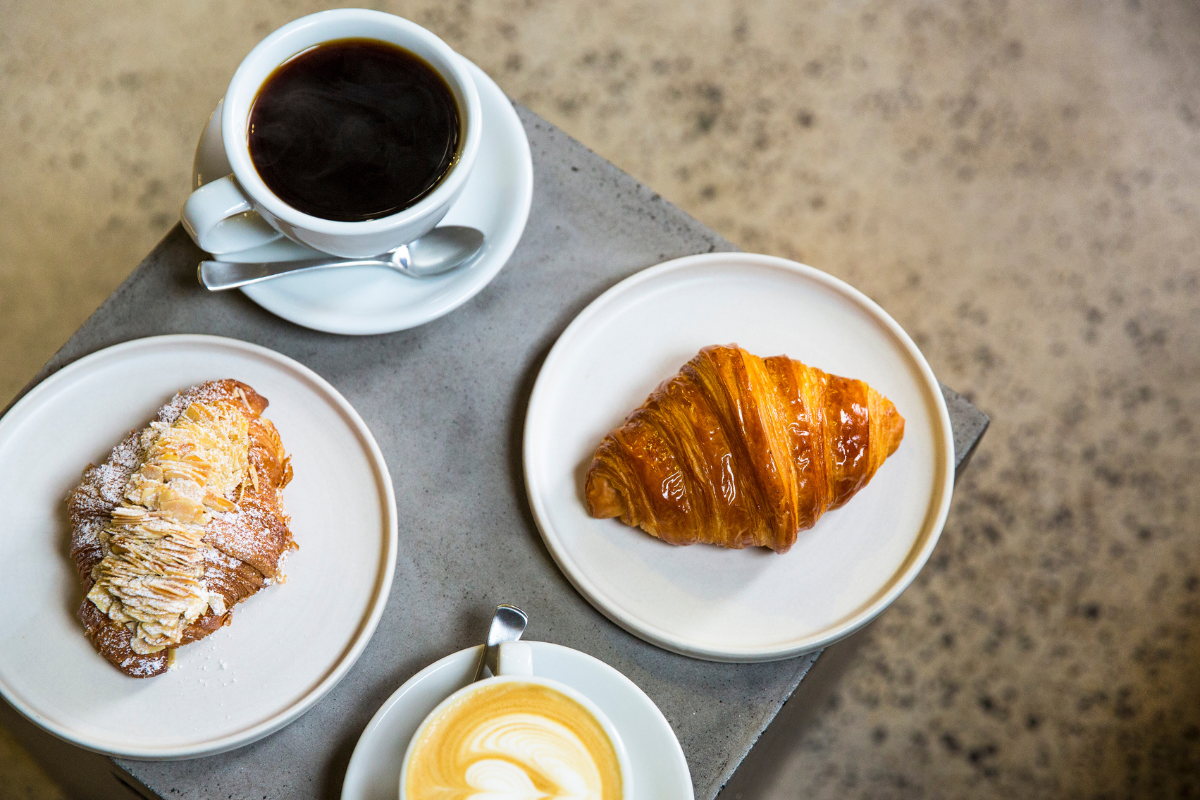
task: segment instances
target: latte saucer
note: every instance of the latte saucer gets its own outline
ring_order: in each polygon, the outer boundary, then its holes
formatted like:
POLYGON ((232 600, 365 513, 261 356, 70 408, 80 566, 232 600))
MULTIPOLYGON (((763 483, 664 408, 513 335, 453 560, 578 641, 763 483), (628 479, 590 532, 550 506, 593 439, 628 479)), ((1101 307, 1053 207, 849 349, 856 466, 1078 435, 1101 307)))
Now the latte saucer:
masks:
MULTIPOLYGON (((480 97, 483 135, 474 166, 462 194, 440 224, 471 226, 485 233, 484 252, 469 266, 435 278, 416 280, 389 270, 365 267, 313 272, 284 277, 242 288, 242 292, 261 307, 297 325, 330 333, 360 335, 387 333, 411 328, 438 319, 468 301, 494 279, 516 248, 529 216, 533 185, 532 162, 528 138, 511 102, 493 80, 476 65, 464 58, 480 97)), ((232 171, 225 154, 221 131, 221 102, 208 121, 197 147, 193 168, 193 190, 232 171)), ((297 260, 326 255, 282 237, 263 246, 221 256, 223 260, 250 262, 297 260)))
MULTIPOLYGON (((530 642, 533 652, 534 674, 561 682, 583 693, 607 715, 619 732, 629 754, 637 797, 659 800, 694 800, 690 773, 680 745, 665 717, 639 687, 617 670, 594 657, 563 646, 541 642, 530 642)), ((380 707, 363 732, 349 762, 341 796, 342 800, 396 800, 402 763, 408 744, 421 722, 441 701, 472 680, 482 646, 476 646, 446 656, 410 678, 380 707)))

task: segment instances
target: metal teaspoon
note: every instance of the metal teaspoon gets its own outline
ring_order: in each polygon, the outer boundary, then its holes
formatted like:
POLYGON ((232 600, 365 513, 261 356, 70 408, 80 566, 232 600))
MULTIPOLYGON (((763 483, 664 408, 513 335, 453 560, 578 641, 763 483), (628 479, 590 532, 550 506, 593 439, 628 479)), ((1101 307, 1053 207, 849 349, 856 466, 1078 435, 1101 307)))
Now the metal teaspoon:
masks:
POLYGON ((462 266, 473 260, 482 251, 485 238, 480 230, 464 226, 442 226, 434 229, 419 239, 388 253, 364 259, 345 259, 332 256, 304 260, 254 263, 213 260, 201 262, 198 269, 198 277, 201 284, 211 291, 221 291, 240 287, 286 275, 315 270, 355 266, 380 266, 393 269, 413 278, 425 278, 442 274, 462 266))
POLYGON ((528 622, 528 616, 517 607, 507 604, 497 605, 490 627, 484 652, 481 656, 472 682, 482 680, 485 666, 492 668, 494 675, 498 660, 500 643, 519 641, 528 622))

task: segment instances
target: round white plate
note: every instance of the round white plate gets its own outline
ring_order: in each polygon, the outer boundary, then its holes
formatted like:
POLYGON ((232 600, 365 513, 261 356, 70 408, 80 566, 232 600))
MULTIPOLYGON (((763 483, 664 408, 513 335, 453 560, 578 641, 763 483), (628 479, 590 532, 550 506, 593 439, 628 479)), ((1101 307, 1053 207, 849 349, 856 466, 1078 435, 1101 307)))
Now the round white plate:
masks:
POLYGON ((864 625, 895 599, 916 575, 935 545, 948 510, 953 484, 953 437, 943 397, 928 364, 906 333, 875 303, 842 281, 804 265, 774 257, 731 253, 685 257, 641 272, 618 284, 589 305, 564 332, 544 362, 531 397, 524 434, 525 479, 533 513, 553 558, 578 590, 607 617, 642 639, 681 654, 718 661, 762 661, 786 658, 822 647, 864 625), (591 519, 584 505, 584 479, 596 446, 662 381, 672 376, 705 345, 735 343, 762 357, 785 354, 831 373, 864 380, 892 400, 906 420, 904 442, 847 506, 824 515, 784 556, 759 548, 736 551, 712 546, 673 547, 619 521, 591 519))
MULTIPOLYGON (((447 314, 477 294, 498 274, 518 244, 530 212, 533 183, 531 152, 526 133, 509 99, 488 75, 472 63, 464 59, 476 84, 482 107, 483 136, 474 167, 461 196, 440 224, 471 226, 486 234, 485 251, 467 267, 436 278, 417 280, 380 268, 352 268, 290 276, 246 287, 241 290, 263 308, 298 325, 332 333, 360 335, 386 333, 418 326, 447 314)), ((193 189, 231 173, 220 133, 220 103, 203 132, 194 159, 193 189)), ((254 262, 311 258, 318 252, 283 238, 262 247, 222 256, 225 260, 254 262)))
POLYGON ((345 675, 372 636, 389 593, 397 546, 397 515, 391 480, 380 450, 358 414, 332 386, 302 364, 262 347, 214 336, 174 335, 128 341, 80 359, 43 381, 0 419, 0 506, 6 510, 0 541, 7 565, 0 595, 0 693, 26 717, 57 736, 93 751, 133 758, 160 760, 198 757, 233 749, 272 733, 302 715, 345 675), (149 679, 128 678, 100 656, 85 637, 76 613, 83 595, 70 554, 70 524, 63 502, 89 463, 101 463, 130 430, 144 427, 177 390, 226 376, 246 382, 270 400, 265 414, 276 426, 294 467, 294 480, 282 493, 298 548, 288 556, 286 583, 269 587, 235 607, 232 624, 198 642, 178 649, 176 669, 149 679))
MULTIPOLYGON (((555 644, 532 641, 534 674, 561 682, 583 693, 609 717, 619 732, 631 760, 636 797, 646 800, 692 800, 694 796, 689 771, 681 748, 667 720, 639 687, 611 666, 587 654, 555 644)), ((350 761, 343 784, 342 800, 397 800, 403 755, 419 724, 441 701, 472 680, 482 645, 454 653, 425 668, 402 685, 375 714, 361 736, 350 761)))

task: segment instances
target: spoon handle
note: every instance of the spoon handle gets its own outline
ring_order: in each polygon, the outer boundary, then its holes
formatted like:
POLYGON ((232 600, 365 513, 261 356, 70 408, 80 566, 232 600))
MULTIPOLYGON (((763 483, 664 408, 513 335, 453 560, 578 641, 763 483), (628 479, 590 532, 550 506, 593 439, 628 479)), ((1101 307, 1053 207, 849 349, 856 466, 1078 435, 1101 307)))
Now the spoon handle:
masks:
POLYGON ((198 281, 210 291, 222 291, 252 284, 282 275, 323 269, 356 266, 374 266, 393 267, 392 263, 378 258, 351 260, 329 257, 290 261, 255 263, 231 262, 210 260, 201 262, 198 268, 198 281))

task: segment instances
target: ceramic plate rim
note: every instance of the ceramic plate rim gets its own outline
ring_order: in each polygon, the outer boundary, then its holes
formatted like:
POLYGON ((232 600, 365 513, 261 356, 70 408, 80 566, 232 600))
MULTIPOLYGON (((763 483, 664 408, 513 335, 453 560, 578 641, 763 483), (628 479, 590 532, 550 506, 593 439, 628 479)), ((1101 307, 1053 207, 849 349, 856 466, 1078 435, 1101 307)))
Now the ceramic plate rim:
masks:
POLYGON ((77 359, 49 375, 9 408, 0 419, 0 444, 10 433, 10 428, 24 424, 21 415, 80 371, 99 361, 124 355, 137 349, 193 345, 224 348, 256 356, 295 373, 321 391, 345 416, 366 446, 365 450, 385 494, 384 523, 388 530, 386 548, 371 607, 359 626, 354 638, 335 666, 322 680, 295 703, 251 727, 195 745, 183 745, 161 748, 114 749, 92 736, 78 734, 36 712, 12 692, 4 675, 0 672, 0 695, 24 717, 58 738, 87 750, 105 755, 143 761, 164 761, 188 759, 218 754, 239 748, 272 734, 299 718, 341 680, 357 660, 373 636, 389 597, 398 546, 398 514, 390 473, 376 440, 358 413, 336 388, 310 368, 287 356, 265 347, 233 338, 203 334, 168 334, 134 339, 101 349, 77 359))
POLYGON ((530 397, 523 434, 523 461, 526 492, 538 529, 559 568, 580 593, 605 616, 629 632, 657 646, 682 655, 710 661, 744 663, 783 660, 820 649, 856 631, 874 619, 909 586, 928 559, 941 534, 949 510, 954 480, 954 441, 949 415, 939 384, 926 359, 903 328, 872 299, 840 279, 809 266, 780 257, 736 252, 706 253, 678 258, 647 268, 617 283, 589 304, 564 330, 543 362, 530 397), (932 521, 927 516, 916 541, 884 591, 847 619, 807 636, 777 645, 713 647, 678 635, 631 615, 607 597, 573 560, 551 524, 544 497, 536 490, 539 464, 530 460, 541 431, 539 422, 561 364, 570 354, 576 340, 607 307, 664 275, 721 263, 773 268, 816 283, 845 297, 878 324, 882 325, 911 360, 936 411, 935 450, 936 457, 934 491, 940 494, 932 521))
MULTIPOLYGON (((474 661, 483 645, 474 645, 448 654, 424 667, 401 684, 378 708, 359 736, 343 777, 341 800, 358 800, 355 796, 349 795, 347 786, 352 773, 367 767, 356 767, 357 761, 366 758, 364 742, 376 733, 393 707, 430 675, 444 668, 456 659, 464 658, 464 654, 469 654, 474 661)), ((529 644, 534 648, 534 652, 542 648, 561 651, 572 657, 594 662, 617 677, 623 685, 648 706, 657 719, 671 733, 672 755, 689 779, 687 787, 688 792, 694 799, 694 789, 690 780, 690 768, 677 735, 661 710, 638 685, 622 672, 606 662, 582 651, 556 643, 530 640, 529 644)), ((576 686, 571 686, 576 690, 588 694, 576 686)))
MULTIPOLYGON (((510 259, 522 237, 531 211, 533 191, 533 175, 532 154, 527 134, 511 100, 487 73, 466 57, 456 53, 471 74, 481 95, 495 93, 502 99, 500 116, 507 117, 512 130, 519 133, 522 146, 507 154, 520 156, 508 168, 519 174, 519 181, 512 194, 503 198, 512 209, 508 219, 520 221, 489 244, 489 249, 479 258, 494 263, 472 285, 468 284, 448 301, 423 307, 397 325, 395 316, 373 315, 356 324, 346 320, 312 319, 285 301, 273 296, 265 285, 243 287, 240 291, 255 303, 269 312, 298 326, 333 334, 362 336, 386 334, 421 326, 449 314, 473 298, 493 281, 510 259)), ((197 162, 209 129, 207 124, 196 145, 197 162)), ((192 182, 194 187, 197 171, 194 164, 192 171, 192 182)), ((450 210, 462 200, 461 195, 450 210)), ((480 169, 478 162, 473 169, 480 169)))

